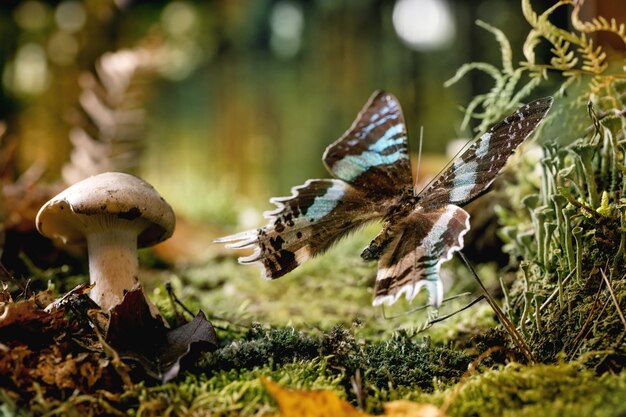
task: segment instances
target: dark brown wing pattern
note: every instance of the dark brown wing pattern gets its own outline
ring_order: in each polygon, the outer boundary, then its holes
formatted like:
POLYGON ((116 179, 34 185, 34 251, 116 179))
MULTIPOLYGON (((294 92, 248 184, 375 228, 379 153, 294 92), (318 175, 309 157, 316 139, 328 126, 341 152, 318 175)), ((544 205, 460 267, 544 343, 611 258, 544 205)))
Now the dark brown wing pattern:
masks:
POLYGON ((367 222, 383 215, 379 208, 369 202, 359 190, 340 180, 309 180, 304 185, 294 188, 292 197, 276 198, 271 200, 279 208, 264 215, 270 220, 265 227, 221 238, 215 242, 228 243, 227 247, 239 249, 252 248, 254 252, 250 256, 238 258, 241 264, 258 264, 265 278, 278 278, 291 271, 313 256, 323 253, 335 242, 351 231, 367 222))
POLYGON ((552 103, 552 97, 547 97, 532 102, 522 107, 498 123, 477 139, 463 154, 456 158, 450 167, 442 173, 440 177, 420 192, 420 204, 426 207, 440 207, 448 203, 462 205, 479 196, 493 182, 512 154, 525 139, 530 136, 549 110, 552 103))
POLYGON ((393 95, 379 91, 373 94, 353 123, 352 127, 339 139, 327 147, 322 159, 330 172, 337 177, 353 185, 357 188, 370 191, 370 198, 380 199, 390 196, 396 196, 410 189, 412 185, 412 175, 408 151, 407 134, 403 114, 399 103, 393 95))
POLYGON ((269 221, 265 227, 221 238, 216 241, 226 243, 231 248, 253 248, 253 255, 238 259, 243 264, 259 264, 264 277, 277 278, 291 271, 308 259, 323 252, 341 237, 368 221, 384 216, 387 209, 397 201, 401 190, 410 189, 412 178, 407 147, 406 129, 399 104, 393 95, 377 91, 360 112, 352 126, 339 140, 328 147, 323 158, 330 172, 340 179, 330 180, 309 180, 304 185, 293 188, 291 197, 271 199, 279 208, 265 214, 269 221))
POLYGON ((443 290, 439 276, 440 267, 442 263, 450 259, 455 251, 460 250, 463 246, 463 237, 469 229, 469 214, 461 208, 453 205, 447 205, 434 211, 425 211, 419 206, 397 225, 391 225, 395 238, 388 246, 380 259, 375 288, 374 306, 384 303, 392 304, 404 294, 408 300, 413 299, 424 286, 429 292, 429 304, 439 307, 443 298, 443 290))

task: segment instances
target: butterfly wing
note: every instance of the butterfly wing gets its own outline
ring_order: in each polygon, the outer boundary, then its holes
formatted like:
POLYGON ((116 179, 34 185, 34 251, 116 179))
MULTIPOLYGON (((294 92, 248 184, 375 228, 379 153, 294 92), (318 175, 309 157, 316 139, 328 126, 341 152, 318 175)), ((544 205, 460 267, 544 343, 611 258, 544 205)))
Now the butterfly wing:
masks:
POLYGON ((219 239, 215 242, 228 243, 227 247, 236 249, 253 248, 254 252, 250 256, 238 258, 241 264, 258 264, 265 278, 278 278, 291 271, 308 259, 323 252, 347 233, 368 221, 383 215, 380 206, 368 202, 363 193, 354 187, 340 180, 309 180, 303 185, 292 189, 293 193, 291 197, 277 198, 270 200, 278 206, 276 210, 264 214, 270 221, 264 228, 248 231, 219 239))
POLYGON ((388 196, 396 196, 409 188, 412 184, 412 176, 408 149, 406 128, 400 104, 393 95, 378 90, 371 97, 359 114, 350 129, 339 139, 334 143, 328 146, 323 156, 323 160, 328 170, 335 176, 363 190, 372 190, 379 199, 388 196))
POLYGON ((265 227, 218 239, 217 242, 228 243, 229 248, 253 248, 253 254, 239 259, 242 264, 256 263, 260 266, 264 277, 277 278, 291 271, 308 259, 323 252, 336 241, 367 221, 383 217, 387 209, 395 204, 401 193, 410 190, 412 180, 404 119, 398 102, 392 95, 376 91, 358 115, 351 128, 325 151, 323 159, 330 172, 340 179, 332 180, 309 180, 304 185, 294 188, 291 197, 271 199, 279 208, 265 215, 270 221, 265 227))
POLYGON ((438 307, 443 300, 443 290, 439 276, 440 265, 451 258, 453 253, 463 247, 463 237, 469 229, 469 214, 460 207, 450 204, 435 210, 427 211, 419 206, 397 225, 390 225, 394 238, 386 248, 379 261, 379 267, 376 279, 374 305, 379 305, 385 303, 392 304, 404 294, 409 301, 415 297, 422 287, 426 287, 429 293, 429 304, 438 307))
POLYGON ((522 107, 495 125, 487 132, 474 141, 465 152, 455 159, 452 165, 446 170, 433 182, 419 193, 421 197, 420 204, 426 207, 440 207, 448 203, 462 205, 479 196, 494 180, 516 148, 531 134, 544 118, 552 103, 552 97, 546 97, 532 102, 522 107))

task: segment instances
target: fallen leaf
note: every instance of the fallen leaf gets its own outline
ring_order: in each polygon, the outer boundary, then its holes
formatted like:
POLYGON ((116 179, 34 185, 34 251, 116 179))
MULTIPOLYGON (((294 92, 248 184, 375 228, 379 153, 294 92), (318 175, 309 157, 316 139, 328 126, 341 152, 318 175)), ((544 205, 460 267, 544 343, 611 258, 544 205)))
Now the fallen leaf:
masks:
POLYGON ((175 329, 168 332, 166 345, 162 347, 162 350, 159 356, 160 360, 160 364, 163 371, 161 378, 164 383, 174 378, 180 370, 181 361, 189 355, 194 348, 201 350, 213 349, 217 347, 217 336, 215 330, 202 311, 200 311, 193 320, 175 329))
MULTIPOLYGON (((280 411, 280 417, 375 417, 369 414, 357 410, 347 402, 339 398, 334 392, 321 390, 308 391, 284 389, 278 384, 266 378, 261 378, 262 383, 277 403, 280 411)), ((383 417, 447 417, 439 408, 430 404, 423 404, 400 400, 384 404, 385 413, 383 417)))
POLYGON ((14 325, 23 326, 31 324, 45 324, 54 318, 43 309, 53 301, 52 292, 48 290, 40 293, 28 299, 15 302, 9 300, 4 302, 0 302, 0 330, 14 325))
POLYGON ((394 401, 384 404, 385 416, 390 417, 446 417, 446 415, 437 407, 431 404, 423 403, 419 403, 403 400, 397 400, 399 401, 394 401))
POLYGON ((166 329, 161 317, 154 317, 151 312, 147 301, 140 286, 139 285, 125 294, 122 302, 111 309, 110 314, 110 320, 106 337, 107 342, 113 346, 121 350, 131 350, 140 351, 145 348, 164 343, 166 336, 166 329))
POLYGON ((278 384, 266 378, 262 378, 262 382, 265 387, 278 404, 280 412, 280 417, 369 417, 369 415, 357 410, 345 400, 339 398, 334 392, 319 390, 312 391, 292 390, 284 389, 278 384))
POLYGON ((106 340, 116 349, 123 360, 131 360, 139 364, 148 375, 164 383, 176 377, 181 369, 181 362, 199 351, 217 348, 217 336, 212 325, 201 311, 192 321, 172 330, 167 329, 160 317, 152 316, 150 308, 140 287, 137 287, 126 294, 122 302, 111 310, 111 315, 106 340))
POLYGON ((33 321, 39 321, 49 315, 42 309, 31 299, 22 301, 3 303, 0 306, 0 329, 14 325, 18 325, 33 321))

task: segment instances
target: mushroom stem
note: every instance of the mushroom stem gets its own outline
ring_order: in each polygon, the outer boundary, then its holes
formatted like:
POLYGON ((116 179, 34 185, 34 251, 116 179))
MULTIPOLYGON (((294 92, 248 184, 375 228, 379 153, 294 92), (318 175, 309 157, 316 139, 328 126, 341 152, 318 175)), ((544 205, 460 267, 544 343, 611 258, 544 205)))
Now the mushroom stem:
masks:
POLYGON ((123 229, 115 229, 94 231, 86 235, 89 257, 90 282, 95 285, 90 293, 93 300, 104 310, 108 310, 122 301, 125 291, 129 291, 139 283, 138 274, 137 239, 137 230, 131 227, 123 229))

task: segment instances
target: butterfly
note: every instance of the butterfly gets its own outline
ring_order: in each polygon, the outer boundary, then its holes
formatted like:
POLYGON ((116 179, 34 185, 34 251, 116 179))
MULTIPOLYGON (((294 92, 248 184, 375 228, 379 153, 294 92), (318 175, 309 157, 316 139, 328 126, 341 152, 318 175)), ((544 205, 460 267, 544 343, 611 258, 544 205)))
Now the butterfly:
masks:
POLYGON ((361 253, 363 260, 378 260, 373 304, 394 303, 404 294, 410 302, 423 287, 427 289, 429 295, 428 304, 438 307, 443 301, 443 289, 439 274, 441 265, 451 259, 454 252, 463 248, 463 238, 470 228, 469 215, 461 206, 475 199, 486 191, 517 147, 535 130, 550 109, 552 97, 542 98, 523 106, 477 138, 428 185, 419 192, 414 191, 405 122, 399 102, 392 94, 377 90, 371 97, 347 132, 325 150, 322 161, 335 179, 312 179, 292 189, 292 196, 270 199, 278 208, 263 214, 269 221, 266 226, 215 240, 235 249, 254 248, 251 255, 238 258, 241 264, 257 264, 265 278, 274 279, 285 275, 312 257, 322 254, 335 242, 366 223, 375 220, 383 219, 382 230, 361 253))

